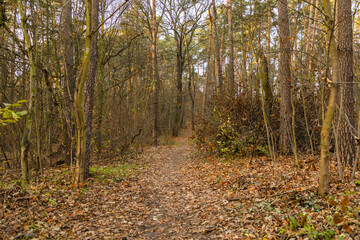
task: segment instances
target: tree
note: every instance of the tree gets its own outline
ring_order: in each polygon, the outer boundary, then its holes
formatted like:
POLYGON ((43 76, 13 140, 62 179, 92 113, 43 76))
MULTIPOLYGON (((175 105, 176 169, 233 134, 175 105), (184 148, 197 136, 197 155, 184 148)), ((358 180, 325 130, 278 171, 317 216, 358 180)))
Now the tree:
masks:
POLYGON ((183 115, 183 85, 182 81, 185 68, 186 52, 186 44, 190 45, 192 43, 195 31, 200 24, 200 19, 207 8, 207 4, 202 4, 205 2, 199 1, 188 1, 184 0, 178 1, 173 1, 169 0, 164 2, 163 6, 165 9, 167 14, 165 14, 166 20, 165 25, 169 26, 170 30, 173 34, 176 46, 176 75, 175 79, 176 93, 175 108, 173 117, 172 134, 173 136, 177 136, 183 122, 184 113, 183 115))
POLYGON ((85 165, 86 143, 86 125, 85 118, 84 101, 85 85, 88 78, 89 71, 92 54, 93 40, 93 29, 92 6, 93 8, 92 0, 86 0, 86 27, 84 52, 80 74, 76 82, 76 87, 74 101, 75 116, 76 122, 75 121, 76 141, 76 163, 73 180, 77 185, 85 180, 85 165))
POLYGON ((158 109, 160 81, 158 70, 157 57, 157 33, 158 27, 156 20, 156 0, 152 0, 152 54, 152 68, 153 94, 153 145, 156 146, 158 145, 159 128, 158 123, 158 115, 159 109, 158 109))
POLYGON ((98 61, 97 59, 98 55, 98 36, 99 14, 99 0, 92 0, 92 33, 91 31, 92 39, 91 55, 90 58, 89 71, 86 82, 85 87, 84 93, 85 121, 86 126, 85 131, 86 139, 85 162, 85 167, 84 171, 85 178, 89 178, 89 170, 91 153, 92 131, 93 116, 94 102, 94 92, 98 61))
MULTIPOLYGON (((330 85, 331 89, 328 106, 321 130, 321 154, 320 158, 319 179, 319 186, 318 193, 321 195, 329 193, 329 155, 331 126, 335 111, 337 94, 337 88, 335 84, 338 82, 340 77, 339 72, 339 63, 338 59, 335 39, 334 37, 335 21, 330 1, 326 0, 324 2, 325 22, 326 30, 327 52, 327 60, 330 57, 332 71, 332 81, 334 84, 330 85)), ((325 76, 326 78, 328 73, 328 69, 326 69, 325 76)))
POLYGON ((18 5, 20 13, 21 20, 21 24, 23 31, 25 41, 26 49, 26 53, 29 61, 30 67, 29 85, 29 89, 30 93, 29 92, 28 109, 28 114, 26 117, 26 125, 23 134, 21 142, 21 149, 20 158, 22 177, 23 183, 27 184, 29 180, 29 171, 28 154, 30 143, 30 138, 32 133, 34 120, 34 106, 36 98, 36 74, 37 70, 34 57, 33 46, 30 37, 27 20, 29 18, 26 14, 22 0, 18 0, 18 5))
POLYGON ((338 0, 336 4, 337 20, 336 18, 337 28, 336 34, 339 64, 340 83, 342 83, 341 88, 339 102, 340 109, 339 110, 340 117, 339 128, 339 148, 340 160, 346 165, 353 165, 354 161, 359 157, 354 155, 356 154, 355 141, 353 130, 355 125, 354 101, 353 86, 353 48, 352 9, 351 11, 352 4, 352 0, 338 0))
POLYGON ((63 0, 63 5, 62 36, 64 52, 65 64, 65 80, 63 83, 63 87, 65 95, 66 117, 63 124, 64 126, 64 131, 63 133, 64 137, 64 141, 66 156, 66 160, 69 164, 73 158, 72 153, 73 117, 73 105, 75 86, 75 81, 74 56, 73 34, 72 13, 72 0, 63 0))
POLYGON ((215 73, 217 81, 217 87, 220 93, 224 92, 223 91, 222 69, 221 63, 220 48, 220 44, 218 35, 217 22, 217 12, 215 2, 215 0, 212 0, 213 14, 213 29, 215 44, 214 43, 215 62, 215 73))
POLYGON ((229 85, 230 93, 233 97, 234 95, 235 90, 234 73, 234 56, 233 37, 233 30, 232 11, 232 0, 227 0, 228 20, 229 30, 228 28, 229 34, 229 69, 228 67, 229 75, 229 85))
POLYGON ((287 0, 278 0, 277 3, 278 8, 279 26, 279 72, 278 77, 281 88, 280 116, 280 130, 279 149, 281 153, 286 154, 290 153, 291 147, 291 132, 290 128, 291 116, 291 105, 290 96, 291 92, 290 88, 291 83, 290 60, 291 62, 290 47, 290 42, 289 25, 287 4, 287 0))
POLYGON ((209 11, 209 28, 208 45, 207 64, 206 71, 204 87, 203 95, 203 99, 202 114, 203 118, 205 118, 206 112, 206 106, 208 99, 208 90, 210 81, 211 71, 210 64, 211 66, 211 62, 212 44, 212 33, 213 29, 212 24, 213 22, 210 10, 209 11))

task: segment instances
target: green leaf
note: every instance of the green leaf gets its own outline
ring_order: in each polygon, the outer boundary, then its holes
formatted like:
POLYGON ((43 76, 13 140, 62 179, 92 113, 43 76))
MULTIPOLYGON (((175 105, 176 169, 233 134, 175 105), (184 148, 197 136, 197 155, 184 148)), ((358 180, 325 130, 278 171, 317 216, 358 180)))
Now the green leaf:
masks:
POLYGON ((20 116, 23 116, 27 114, 29 112, 25 110, 24 111, 18 112, 16 113, 20 116))
POLYGON ((13 104, 7 103, 2 103, 6 106, 4 107, 9 107, 13 104))
POLYGON ((7 119, 3 122, 8 123, 15 123, 18 122, 14 119, 7 119))
POLYGON ((28 101, 26 100, 20 100, 16 103, 26 103, 28 101))
POLYGON ((16 103, 11 105, 13 107, 21 107, 23 105, 16 103))
POLYGON ((11 114, 12 114, 12 118, 17 119, 21 117, 17 115, 18 114, 12 111, 11 114))
POLYGON ((9 110, 3 113, 3 118, 12 118, 12 112, 14 111, 9 110))

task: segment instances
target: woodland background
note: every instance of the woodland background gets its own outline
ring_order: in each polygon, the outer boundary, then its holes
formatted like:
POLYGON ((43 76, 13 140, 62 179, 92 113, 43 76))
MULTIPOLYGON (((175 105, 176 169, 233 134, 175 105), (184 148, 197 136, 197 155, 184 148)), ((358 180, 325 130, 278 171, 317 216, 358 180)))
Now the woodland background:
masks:
POLYGON ((40 175, 46 167, 65 163, 70 166, 73 182, 79 184, 89 177, 89 165, 103 159, 118 161, 150 144, 157 145, 178 134, 186 122, 190 122, 197 145, 208 154, 231 157, 245 157, 263 155, 276 159, 280 155, 294 155, 294 168, 300 168, 303 164, 300 154, 308 156, 321 156, 319 184, 319 193, 329 192, 329 153, 335 153, 340 178, 352 179, 357 166, 358 150, 356 143, 358 136, 360 38, 360 25, 359 2, 350 0, 322 1, 280 0, 276 1, 240 0, 217 1, 201 0, 118 1, 94 0, 78 1, 0 0, 0 80, 1 127, 0 158, 3 169, 20 169, 22 182, 26 183, 40 175))

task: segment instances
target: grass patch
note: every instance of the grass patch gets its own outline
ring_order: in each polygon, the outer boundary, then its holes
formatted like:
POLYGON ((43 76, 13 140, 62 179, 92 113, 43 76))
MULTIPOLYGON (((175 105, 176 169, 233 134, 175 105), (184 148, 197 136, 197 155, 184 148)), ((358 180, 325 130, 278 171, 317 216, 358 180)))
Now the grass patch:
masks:
POLYGON ((131 164, 119 164, 121 165, 100 166, 96 166, 90 167, 90 173, 93 178, 101 181, 110 180, 110 179, 116 182, 120 182, 125 179, 129 177, 135 173, 139 167, 139 165, 131 164))

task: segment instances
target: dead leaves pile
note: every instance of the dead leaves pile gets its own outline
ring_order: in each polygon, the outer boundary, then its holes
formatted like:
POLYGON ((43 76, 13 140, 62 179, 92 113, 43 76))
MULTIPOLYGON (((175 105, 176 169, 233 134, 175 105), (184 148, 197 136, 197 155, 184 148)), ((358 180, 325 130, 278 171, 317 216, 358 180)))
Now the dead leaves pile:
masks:
POLYGON ((360 239, 360 219, 359 214, 360 200, 359 187, 352 183, 342 183, 336 176, 336 167, 332 166, 332 175, 331 192, 329 196, 321 197, 317 195, 318 172, 314 166, 314 161, 305 162, 303 169, 296 170, 292 158, 280 157, 274 162, 265 157, 258 158, 247 168, 248 159, 229 160, 219 159, 212 159, 211 157, 197 163, 196 169, 201 173, 199 177, 204 180, 215 189, 221 192, 241 217, 242 221, 239 227, 245 230, 241 236, 247 237, 271 239, 360 239))
MULTIPOLYGON (((317 171, 313 161, 305 162, 303 169, 295 170, 293 159, 280 157, 275 162, 265 157, 254 159, 248 168, 249 159, 224 160, 210 157, 202 158, 195 154, 194 147, 181 140, 172 146, 166 146, 147 150, 140 159, 134 160, 137 167, 133 173, 121 177, 110 175, 91 179, 82 186, 71 185, 66 168, 49 169, 43 179, 25 189, 17 182, 0 186, 0 239, 162 239, 343 239, 360 239, 359 187, 352 183, 341 183, 336 177, 332 177, 332 191, 329 197, 318 197, 317 192, 317 171)), ((337 175, 333 166, 333 176, 337 175)))

